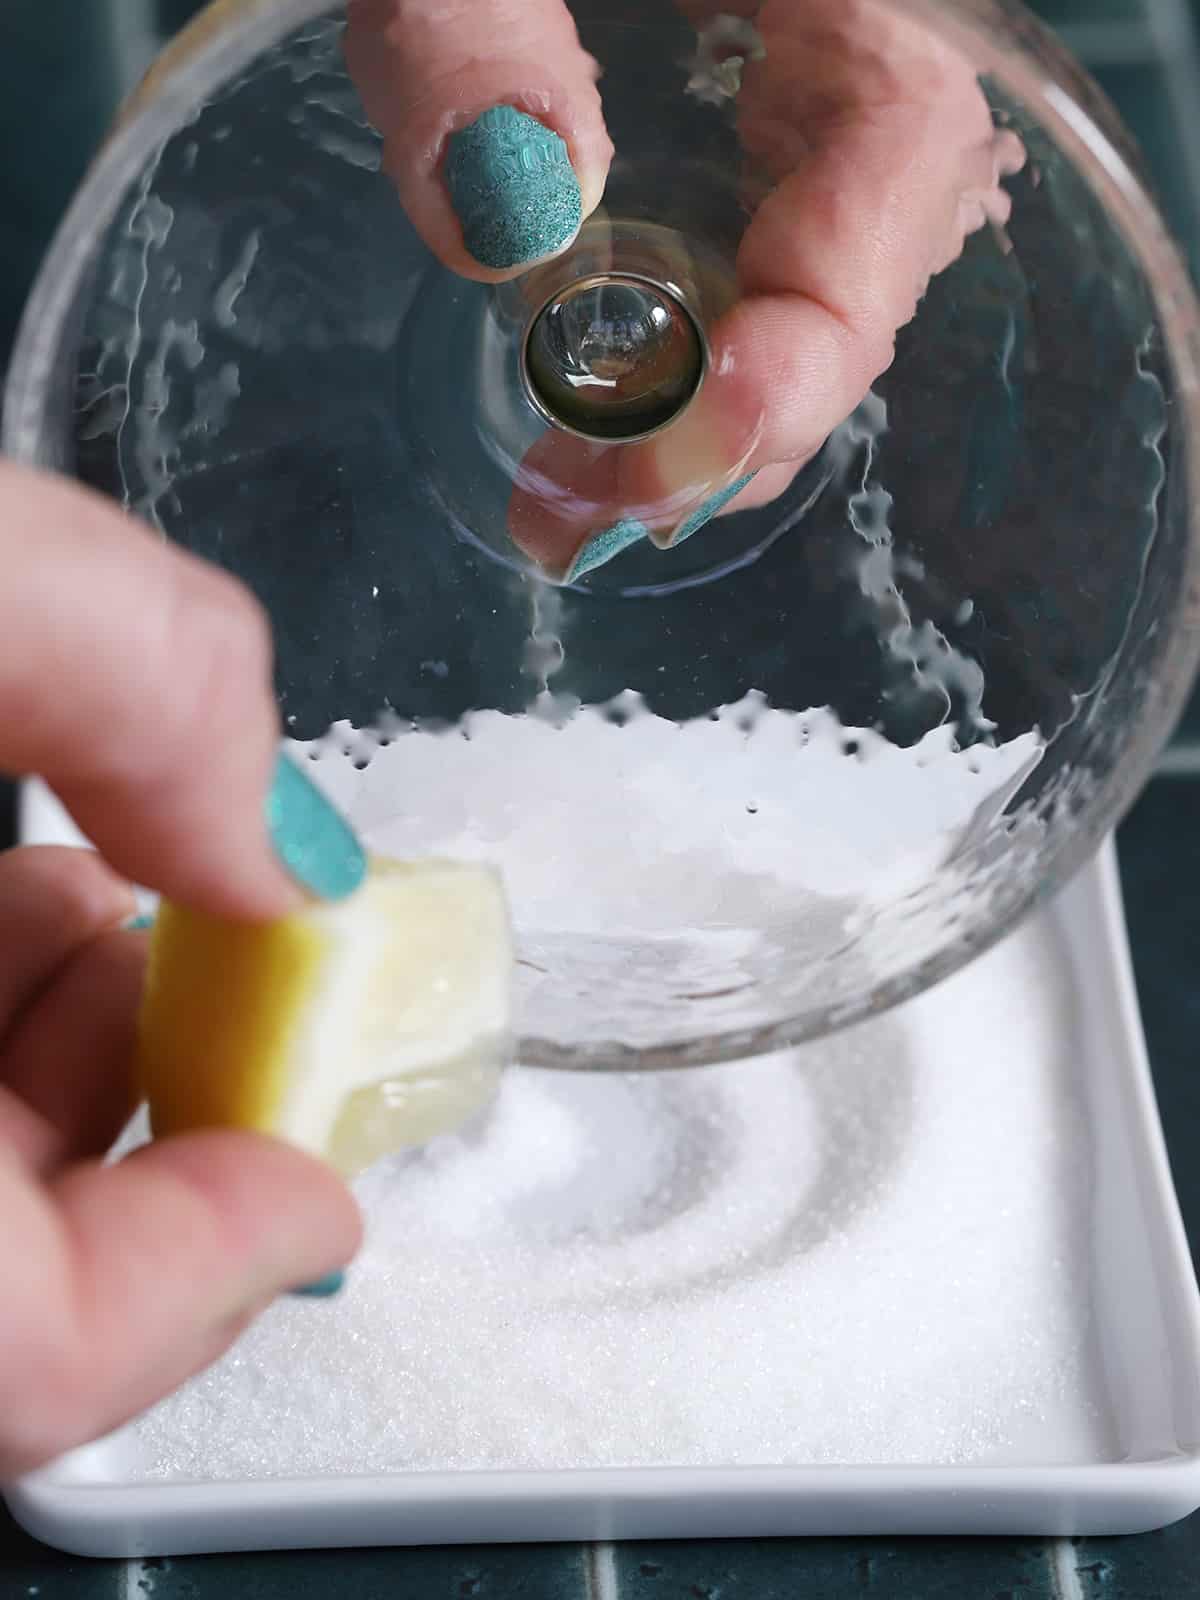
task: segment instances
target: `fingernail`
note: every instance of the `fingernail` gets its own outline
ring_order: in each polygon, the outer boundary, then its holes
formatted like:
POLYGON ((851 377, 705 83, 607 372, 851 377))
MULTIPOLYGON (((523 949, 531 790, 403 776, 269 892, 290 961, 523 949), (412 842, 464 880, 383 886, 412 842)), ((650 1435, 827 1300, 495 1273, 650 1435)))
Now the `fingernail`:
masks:
POLYGON ((122 926, 125 931, 146 931, 153 927, 155 919, 153 913, 141 913, 127 920, 122 926))
POLYGON ((320 1299, 332 1298, 341 1291, 345 1283, 345 1272, 338 1269, 309 1284, 294 1289, 290 1292, 294 1297, 320 1299))
POLYGON ((709 523, 739 494, 750 484, 756 474, 751 473, 742 477, 706 501, 683 522, 668 542, 667 548, 672 548, 685 541, 709 523))
POLYGON ((276 852, 287 871, 311 893, 325 900, 339 900, 351 894, 362 882, 367 870, 366 855, 350 826, 292 760, 281 753, 277 763, 275 777, 266 804, 267 822, 276 852))
POLYGON ((449 140, 445 172, 447 186, 462 227, 466 246, 473 258, 488 268, 505 269, 548 256, 566 245, 576 234, 582 222, 581 192, 564 140, 536 119, 505 104, 488 110, 449 140))
POLYGON ((625 519, 590 537, 576 554, 563 580, 568 583, 608 562, 632 545, 647 537, 649 531, 645 524, 634 519, 625 519))

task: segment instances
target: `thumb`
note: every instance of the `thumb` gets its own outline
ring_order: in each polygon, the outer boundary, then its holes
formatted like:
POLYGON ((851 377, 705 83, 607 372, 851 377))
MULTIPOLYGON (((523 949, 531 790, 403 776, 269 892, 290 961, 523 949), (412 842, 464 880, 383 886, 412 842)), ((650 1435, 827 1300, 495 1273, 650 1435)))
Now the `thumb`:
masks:
POLYGON ((407 214, 431 250, 452 270, 479 281, 499 282, 567 248, 602 197, 613 152, 603 119, 594 60, 583 50, 564 0, 350 0, 345 53, 368 115, 385 138, 384 166, 396 185, 407 214))
POLYGON ((42 1191, 12 1164, 0 1165, 0 1212, 24 1244, 11 1263, 19 1277, 0 1314, 5 1357, 0 1376, 0 1479, 21 1473, 110 1430, 163 1396, 220 1355, 247 1323, 279 1293, 311 1282, 346 1263, 357 1246, 361 1226, 351 1196, 329 1169, 273 1141, 244 1134, 216 1132, 183 1136, 149 1145, 115 1166, 80 1165, 42 1191))

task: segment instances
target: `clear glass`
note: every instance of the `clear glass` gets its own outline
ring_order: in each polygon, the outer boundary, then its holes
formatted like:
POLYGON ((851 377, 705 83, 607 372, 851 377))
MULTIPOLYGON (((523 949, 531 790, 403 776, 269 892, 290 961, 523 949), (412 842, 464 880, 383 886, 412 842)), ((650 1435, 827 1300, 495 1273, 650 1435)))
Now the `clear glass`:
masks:
POLYGON ((252 584, 275 620, 283 717, 324 783, 378 848, 489 858, 505 872, 519 936, 523 1060, 585 1069, 683 1065, 745 1056, 825 1032, 911 995, 978 953, 1083 862, 1136 794, 1181 705, 1200 649, 1196 512, 1197 328, 1193 295, 1110 109, 1031 17, 992 0, 903 6, 980 73, 998 125, 1016 131, 1027 154, 1007 224, 982 228, 931 282, 882 379, 810 457, 693 532, 696 510, 741 484, 772 414, 751 395, 729 427, 721 407, 725 319, 743 303, 739 252, 751 223, 787 175, 750 147, 744 97, 773 67, 752 36, 700 34, 674 0, 573 0, 582 39, 603 66, 603 103, 618 154, 603 207, 566 256, 501 289, 462 281, 436 264, 404 216, 341 58, 341 17, 317 0, 285 0, 202 17, 139 95, 79 194, 40 276, 10 375, 3 437, 12 455, 74 473, 252 584), (529 330, 553 298, 596 273, 665 287, 696 325, 705 373, 643 431, 602 438, 547 412, 529 386, 529 330), (584 571, 571 541, 600 518, 639 522, 648 535, 584 571), (647 453, 666 449, 675 471, 646 474, 647 453), (710 449, 682 448, 718 415, 710 449))

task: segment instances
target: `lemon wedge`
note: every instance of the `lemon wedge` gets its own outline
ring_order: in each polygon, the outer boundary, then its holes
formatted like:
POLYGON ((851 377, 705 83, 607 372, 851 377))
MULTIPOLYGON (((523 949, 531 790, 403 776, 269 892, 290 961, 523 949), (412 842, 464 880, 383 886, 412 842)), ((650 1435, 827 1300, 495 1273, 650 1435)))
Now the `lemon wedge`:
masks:
POLYGON ((155 922, 139 1029, 138 1075, 156 1137, 210 1126, 248 1129, 280 1136, 353 1176, 384 1154, 426 1140, 462 1122, 491 1097, 508 1054, 513 956, 508 913, 499 877, 486 867, 434 860, 408 864, 375 858, 363 886, 344 902, 314 905, 288 918, 262 926, 238 924, 164 903, 155 922))

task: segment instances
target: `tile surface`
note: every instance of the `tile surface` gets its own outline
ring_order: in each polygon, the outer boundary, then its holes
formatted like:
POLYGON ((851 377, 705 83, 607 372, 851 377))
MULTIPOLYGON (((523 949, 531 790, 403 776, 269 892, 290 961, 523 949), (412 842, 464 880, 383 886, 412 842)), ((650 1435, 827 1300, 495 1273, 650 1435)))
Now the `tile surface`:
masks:
POLYGON ((68 1557, 47 1549, 28 1537, 15 1524, 0 1503, 0 1600, 144 1600, 140 1594, 126 1595, 123 1588, 126 1564, 119 1562, 100 1562, 68 1557))
POLYGON ((6 0, 0 11, 0 60, 4 89, 0 102, 0 210, 0 371, 5 367, 22 306, 43 251, 109 119, 118 91, 111 48, 107 0, 88 0, 85 6, 70 0, 6 0))
POLYGON ((1065 1595, 1062 1600, 1189 1600, 1200 1591, 1200 1514, 1157 1534, 1121 1539, 1072 1541, 1071 1567, 1077 1583, 1077 1596, 1065 1595))
POLYGON ((1079 23, 1098 24, 1141 22, 1146 11, 1142 0, 1035 0, 1031 7, 1042 19, 1056 26, 1079 23))
POLYGON ((1177 1191, 1192 1242, 1194 1261, 1200 1262, 1200 1161, 1196 1160, 1200 1134, 1200 1074, 1196 1043, 1200 1038, 1200 771, 1194 778, 1158 779, 1140 799, 1118 834, 1123 888, 1143 1019, 1177 1191))
MULTIPOLYGON (((872 1595, 902 1600, 1177 1600, 1200 1591, 1200 1518, 1139 1538, 1040 1544, 1017 1541, 780 1541, 636 1545, 596 1554, 568 1547, 313 1553, 135 1563, 84 1562, 45 1551, 0 1513, 0 1600, 307 1600, 337 1594, 352 1600, 780 1600, 829 1600, 872 1595)), ((38 161, 0 160, 0 369, 37 260, 119 93, 122 67, 137 51, 114 49, 109 12, 172 28, 196 8, 190 0, 5 0, 0 9, 0 152, 38 151, 38 161)), ((1200 1082, 1195 1049, 1200 1023, 1200 767, 1194 776, 1158 780, 1143 797, 1120 832, 1122 871, 1144 1019, 1180 1198, 1193 1238, 1200 1245, 1200 1082)), ((1188 10, 1167 0, 1044 0, 1038 9, 1069 38, 1096 48, 1095 72, 1142 142, 1166 211, 1197 268, 1200 264, 1200 194, 1180 151, 1197 126, 1181 127, 1177 74, 1173 97, 1160 43, 1188 10), (1145 25, 1157 4, 1158 33, 1145 25)), ((1196 699, 1180 731, 1200 742, 1200 698, 1196 699)), ((0 789, 0 844, 9 835, 4 796, 0 789)), ((1191 0, 1191 15, 1200 20, 1200 0, 1191 0)))
POLYGON ((126 1577, 140 1583, 147 1600, 207 1600, 235 1596, 240 1600, 329 1600, 337 1594, 349 1600, 576 1600, 584 1594, 584 1552, 578 1546, 547 1546, 286 1553, 257 1557, 209 1557, 131 1564, 126 1577))
POLYGON ((873 1595, 897 1600, 1044 1600, 1053 1595, 1051 1571, 1044 1546, 1015 1541, 983 1539, 875 1541, 810 1540, 628 1545, 614 1552, 620 1600, 797 1600, 806 1595, 821 1600, 856 1600, 873 1595))
POLYGON ((1167 75, 1160 62, 1129 64, 1098 64, 1092 68, 1093 75, 1113 102, 1127 126, 1134 130, 1162 210, 1196 277, 1200 275, 1200 215, 1188 170, 1182 159, 1178 138, 1178 125, 1167 75))

